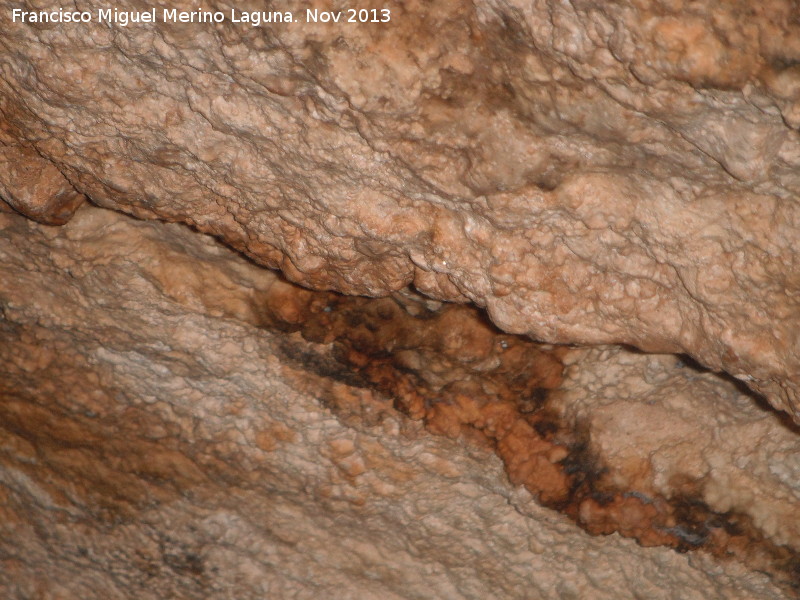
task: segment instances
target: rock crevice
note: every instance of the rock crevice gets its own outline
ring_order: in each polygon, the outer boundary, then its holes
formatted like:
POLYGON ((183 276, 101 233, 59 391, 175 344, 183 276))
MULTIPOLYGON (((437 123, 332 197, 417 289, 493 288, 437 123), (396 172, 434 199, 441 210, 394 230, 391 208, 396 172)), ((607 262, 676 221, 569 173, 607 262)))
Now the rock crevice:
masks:
MULTIPOLYGON (((687 353, 707 367, 731 373, 797 419, 799 357, 796 253, 800 152, 797 122, 798 91, 796 6, 787 0, 744 11, 737 3, 606 4, 542 2, 444 2, 394 5, 391 27, 302 24, 261 30, 226 23, 210 28, 159 23, 121 29, 94 23, 68 29, 9 22, 0 47, 0 109, 7 129, 53 163, 84 194, 98 204, 141 217, 183 222, 215 235, 265 265, 279 268, 294 282, 348 294, 385 295, 411 284, 437 299, 475 302, 503 329, 553 343, 627 343, 648 351, 687 353)), ((7 199, 24 212, 34 206, 11 191, 7 199)), ((302 16, 306 2, 277 5, 302 16)))

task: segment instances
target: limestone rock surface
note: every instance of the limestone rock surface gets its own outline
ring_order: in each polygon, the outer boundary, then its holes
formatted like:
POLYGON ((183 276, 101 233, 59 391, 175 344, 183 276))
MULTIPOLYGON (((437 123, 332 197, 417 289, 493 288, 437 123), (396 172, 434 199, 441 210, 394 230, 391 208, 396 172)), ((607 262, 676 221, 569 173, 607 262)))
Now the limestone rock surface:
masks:
POLYGON ((795 598, 800 588, 800 8, 794 0, 743 1, 365 0, 359 8, 387 9, 392 19, 382 23, 309 23, 308 11, 352 8, 340 0, 277 0, 268 7, 295 22, 233 23, 230 11, 264 11, 264 2, 204 2, 203 10, 226 14, 223 23, 164 23, 166 0, 117 2, 117 12, 156 10, 157 23, 99 23, 100 0, 80 3, 96 16, 86 24, 11 22, 12 9, 40 11, 43 4, 0 1, 0 596, 11 598, 509 598, 795 598))
POLYGON ((551 407, 563 422, 576 422, 588 431, 590 453, 602 466, 601 482, 595 488, 620 491, 608 508, 589 500, 582 505, 578 521, 594 532, 608 531, 609 521, 619 519, 613 530, 637 530, 652 519, 651 528, 670 532, 689 548, 703 547, 718 555, 735 555, 755 568, 783 570, 783 577, 793 578, 800 549, 800 522, 796 517, 800 496, 800 428, 753 395, 737 381, 707 372, 683 357, 635 354, 618 347, 602 347, 571 352, 562 386, 551 407))
MULTIPOLYGON (((478 438, 433 435, 392 407, 354 351, 337 357, 337 344, 291 328, 298 324, 298 306, 315 307, 316 297, 182 225, 139 221, 99 208, 83 207, 65 227, 47 227, 12 213, 0 213, 0 591, 5 598, 785 598, 791 593, 785 583, 738 560, 714 558, 710 553, 643 547, 618 535, 590 537, 568 517, 539 505, 524 487, 511 485, 491 446, 476 443, 478 438)), ((661 411, 679 423, 689 397, 680 395, 670 404, 668 374, 684 374, 671 357, 642 357, 615 348, 560 355, 567 366, 561 388, 552 374, 540 380, 560 412, 591 421, 598 449, 621 466, 617 483, 643 493, 669 495, 671 485, 657 478, 681 471, 669 461, 671 442, 665 437, 648 438, 639 422, 624 425, 650 444, 656 476, 648 489, 644 471, 636 482, 624 447, 607 442, 603 420, 616 409, 617 386, 626 376, 647 396, 641 410, 661 411)), ((709 425, 719 435, 737 435, 736 426, 757 428, 753 440, 770 439, 764 448, 709 460, 728 460, 749 473, 763 509, 797 506, 797 436, 789 436, 775 414, 748 408, 744 396, 716 398, 733 392, 709 374, 674 379, 704 396, 714 407, 730 406, 709 425)), ((442 346, 474 350, 460 368, 492 373, 494 353, 511 354, 510 366, 528 347, 501 334, 496 345, 472 324, 459 335, 460 321, 450 319, 451 334, 442 346)), ((434 363, 414 366, 412 356, 401 352, 404 372, 416 368, 431 390, 451 388, 434 363)), ((424 320, 436 319, 439 307, 409 297, 396 300, 424 320)), ((787 531, 781 538, 768 519, 759 525, 782 544, 797 544, 797 531, 787 531)), ((327 299, 319 305, 320 316, 336 313, 327 299)), ((743 499, 716 500, 721 511, 743 499)), ((394 318, 384 308, 375 309, 378 320, 394 318)))
MULTIPOLYGON (((537 0, 459 0, 364 2, 364 8, 389 7, 390 24, 305 23, 305 12, 320 3, 301 0, 272 2, 271 10, 291 11, 299 22, 263 26, 162 23, 121 26, 95 22, 71 26, 10 22, 11 0, 0 0, 0 112, 3 135, 49 162, 66 178, 65 193, 140 217, 182 222, 215 235, 263 265, 280 268, 291 281, 350 294, 384 295, 411 285, 437 299, 476 303, 504 330, 549 342, 630 344, 648 352, 687 353, 705 366, 737 377, 800 423, 800 273, 797 250, 800 237, 800 7, 791 0, 758 3, 667 0, 608 2, 537 0)), ((24 213, 31 204, 31 183, 5 173, 0 176, 0 196, 24 213)), ((120 11, 166 8, 166 3, 123 0, 116 5, 120 11)), ((210 0, 204 9, 230 11, 229 4, 210 0)), ((262 3, 246 0, 237 10, 263 10, 262 3)), ((105 7, 92 0, 81 5, 90 11, 105 7)), ((45 220, 63 213, 45 208, 45 220)), ((347 8, 338 0, 326 8, 347 8)))

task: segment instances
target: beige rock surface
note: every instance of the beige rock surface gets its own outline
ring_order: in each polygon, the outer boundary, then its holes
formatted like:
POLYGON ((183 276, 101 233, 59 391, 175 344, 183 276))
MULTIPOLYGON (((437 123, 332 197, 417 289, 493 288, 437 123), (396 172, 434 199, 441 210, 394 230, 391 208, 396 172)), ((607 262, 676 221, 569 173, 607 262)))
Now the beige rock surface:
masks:
POLYGON ((59 225, 68 221, 80 205, 85 201, 85 197, 76 191, 51 162, 43 159, 32 149, 0 145, 0 198, 16 210, 32 219, 48 224, 59 225))
POLYGON ((690 485, 702 487, 691 491, 719 512, 734 510, 750 513, 769 536, 800 548, 800 523, 795 516, 800 495, 800 461, 798 429, 729 381, 686 364, 680 357, 634 354, 615 346, 573 352, 557 404, 565 418, 579 420, 591 429, 593 446, 610 464, 627 466, 627 472, 616 473, 616 484, 624 488, 640 487, 642 492, 666 495, 687 491, 690 485), (768 496, 761 496, 762 490, 769 490, 768 496))
MULTIPOLYGON (((722 547, 755 565, 767 554, 788 573, 795 569, 800 551, 800 521, 797 517, 800 498, 800 429, 784 415, 778 414, 737 382, 703 370, 677 356, 634 354, 616 346, 573 351, 567 358, 568 365, 560 391, 550 407, 562 421, 575 422, 588 431, 590 453, 606 468, 597 489, 624 490, 622 495, 650 506, 662 504, 660 508, 678 518, 666 528, 690 546, 704 546, 719 553, 722 547), (738 536, 748 538, 746 545, 734 539, 738 536)), ((587 504, 580 518, 588 522, 592 512, 587 504)))
MULTIPOLYGON (((216 235, 264 265, 281 268, 290 280, 352 294, 382 295, 409 285, 439 299, 475 302, 503 329, 552 342, 630 344, 649 352, 686 352, 711 369, 728 371, 800 422, 800 273, 796 249, 800 233, 800 26, 796 1, 760 2, 558 2, 554 0, 451 0, 390 2, 390 24, 273 24, 256 28, 242 24, 36 25, 9 22, 10 0, 0 0, 0 110, 3 131, 51 161, 76 189, 97 204, 141 217, 180 221, 216 235)), ((272 2, 273 10, 291 10, 300 21, 317 2, 272 2)), ((144 9, 146 4, 128 0, 118 3, 119 10, 144 9)), ((228 11, 230 6, 212 0, 203 8, 228 11)), ((248 0, 238 10, 264 8, 248 0)))
MULTIPOLYGON (((296 299, 314 304, 309 292, 295 290, 216 242, 179 225, 136 221, 106 210, 84 206, 64 228, 46 227, 13 214, 0 214, 0 495, 0 590, 5 598, 400 598, 787 598, 785 584, 736 560, 718 560, 703 552, 680 554, 666 548, 643 548, 620 536, 590 537, 564 516, 540 506, 525 489, 509 485, 501 463, 489 449, 464 438, 435 437, 397 412, 364 374, 336 356, 336 343, 306 341, 299 333, 270 331, 262 324, 297 320, 296 299)), ((631 379, 646 396, 645 406, 690 427, 688 390, 729 411, 710 424, 719 435, 737 435, 736 423, 759 430, 752 440, 770 439, 762 449, 726 451, 749 472, 766 507, 797 503, 797 437, 788 436, 774 415, 760 417, 738 397, 719 398, 728 384, 707 376, 667 380, 664 372, 686 373, 664 357, 643 357, 608 349, 567 355, 564 385, 552 397, 564 413, 581 410, 608 459, 625 458, 625 447, 609 445, 602 432, 614 430, 604 420, 619 402, 620 381, 603 381, 604 371, 631 379), (682 383, 686 391, 673 401, 657 387, 682 383), (581 407, 574 398, 581 385, 590 393, 581 407), (577 363, 587 362, 583 381, 577 363), (588 409, 597 397, 596 415, 588 409)), ((482 349, 482 335, 473 327, 463 340, 454 321, 446 344, 482 349)), ((655 453, 654 470, 664 474, 670 451, 663 436, 646 449, 655 453)), ((489 369, 478 349, 462 369, 489 369)), ((522 351, 509 336, 498 337, 504 352, 522 351)), ((656 477, 652 490, 663 494, 669 488, 656 477)), ((689 408, 702 416, 703 402, 689 408)))

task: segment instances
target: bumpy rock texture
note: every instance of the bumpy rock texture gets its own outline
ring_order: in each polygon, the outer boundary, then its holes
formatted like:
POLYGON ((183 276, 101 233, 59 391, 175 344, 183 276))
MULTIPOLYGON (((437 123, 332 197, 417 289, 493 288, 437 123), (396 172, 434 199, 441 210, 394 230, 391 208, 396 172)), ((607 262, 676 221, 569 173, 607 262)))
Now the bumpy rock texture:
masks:
MULTIPOLYGON (((500 328, 551 342, 630 344, 649 352, 686 352, 706 366, 731 373, 800 421, 800 322, 797 290, 800 284, 796 244, 800 227, 800 8, 791 0, 763 2, 571 2, 516 0, 393 2, 390 24, 276 24, 269 26, 175 24, 44 26, 7 22, 12 3, 4 0, 0 64, 0 108, 4 132, 52 162, 78 190, 99 204, 142 217, 181 221, 216 235, 266 266, 280 267, 291 280, 353 294, 382 295, 410 284, 438 299, 469 301, 485 307, 500 328)), ((272 2, 303 20, 312 1, 272 2)), ((146 8, 137 2, 120 2, 120 11, 146 8)), ((263 8, 259 2, 242 2, 239 10, 263 8)), ((222 3, 208 2, 204 8, 226 10, 222 3)))
MULTIPOLYGON (((270 10, 290 10, 302 22, 251 27, 241 24, 69 25, 10 23, 11 1, 0 0, 0 487, 0 593, 9 598, 626 598, 785 598, 800 590, 800 258, 800 9, 796 2, 617 2, 500 0, 369 3, 393 11, 390 24, 302 23, 312 1, 272 2, 270 10)), ((152 4, 120 2, 120 10, 148 9, 152 4)), ((244 1, 238 10, 263 10, 262 2, 244 1)), ((229 10, 213 0, 203 8, 229 10)))
POLYGON ((757 409, 731 384, 701 373, 673 400, 675 359, 635 355, 615 349, 565 352, 495 333, 474 317, 406 295, 353 309, 345 298, 295 288, 212 241, 181 226, 139 222, 101 209, 85 208, 64 228, 52 229, 13 215, 0 215, 0 276, 3 313, 0 494, 0 589, 7 598, 283 598, 630 598, 784 598, 791 593, 800 535, 791 527, 775 528, 769 513, 798 502, 799 440, 773 412, 757 409), (714 432, 734 435, 746 427, 761 434, 739 439, 736 452, 708 444, 706 437, 681 439, 677 447, 643 432, 641 423, 595 424, 626 403, 618 387, 645 398, 644 408, 682 420, 671 404, 704 392, 705 411, 728 410, 735 424, 720 416, 714 432), (680 554, 666 547, 643 548, 623 537, 591 537, 573 524, 575 519, 541 507, 528 490, 544 503, 569 510, 569 494, 580 498, 583 525, 662 545, 686 536, 689 548, 704 548, 700 535, 740 537, 720 563, 704 550, 680 554), (682 473, 684 482, 708 481, 690 491, 697 511, 706 506, 708 522, 651 523, 678 494, 688 495, 671 480, 682 473), (359 352, 384 341, 378 320, 416 345, 378 352, 365 362, 359 352), (583 435, 568 423, 576 413, 601 435, 576 455, 572 441, 583 435), (646 439, 656 458, 632 453, 614 427, 646 439), (588 478, 600 482, 604 455, 618 463, 607 471, 615 480, 581 495, 588 478), (332 324, 330 339, 318 339, 314 320, 349 321, 349 329, 332 324), (739 526, 749 513, 759 529, 760 540, 739 526), (723 463, 712 476, 705 472, 696 456, 723 463), (427 410, 429 435, 402 412, 421 418, 427 410), (496 451, 512 478, 529 489, 510 485, 496 451), (737 451, 749 465, 727 464, 737 451), (483 371, 484 393, 470 379, 483 371), (575 479, 559 497, 559 480, 575 479), (414 390, 425 395, 415 414, 414 390), (434 319, 448 334, 424 326, 434 319), (401 412, 381 390, 393 391, 401 412), (407 320, 423 321, 415 335, 407 320), (514 454, 505 454, 503 443, 516 445, 514 454), (577 371, 571 356, 588 367, 577 371))

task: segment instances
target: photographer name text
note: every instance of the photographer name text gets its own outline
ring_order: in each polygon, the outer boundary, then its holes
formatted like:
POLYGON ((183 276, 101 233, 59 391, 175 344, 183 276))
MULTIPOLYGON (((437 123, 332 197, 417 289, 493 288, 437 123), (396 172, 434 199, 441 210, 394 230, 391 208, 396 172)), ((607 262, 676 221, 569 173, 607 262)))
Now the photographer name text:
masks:
POLYGON ((266 24, 306 22, 304 23, 387 23, 391 21, 391 9, 350 9, 335 11, 326 11, 315 9, 306 9, 303 20, 290 11, 240 11, 232 8, 229 12, 201 10, 184 11, 164 8, 159 11, 155 8, 143 11, 125 11, 114 8, 98 9, 94 11, 81 11, 67 10, 60 8, 47 11, 31 11, 14 8, 11 15, 13 23, 89 23, 94 22, 125 27, 129 25, 144 23, 196 23, 196 24, 229 22, 259 26, 266 24))

